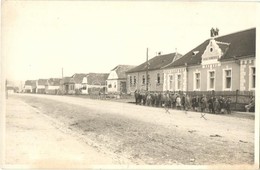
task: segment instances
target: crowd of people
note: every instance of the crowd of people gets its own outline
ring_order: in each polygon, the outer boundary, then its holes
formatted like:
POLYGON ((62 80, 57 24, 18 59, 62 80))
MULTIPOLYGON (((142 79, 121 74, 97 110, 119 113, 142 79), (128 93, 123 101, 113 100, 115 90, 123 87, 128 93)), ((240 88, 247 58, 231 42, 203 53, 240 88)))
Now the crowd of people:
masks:
MULTIPOLYGON (((199 112, 209 112, 215 114, 231 114, 231 101, 232 103, 231 97, 218 96, 194 95, 191 96, 185 93, 179 94, 181 93, 173 93, 168 91, 166 92, 148 92, 135 90, 135 100, 136 104, 157 107, 162 107, 175 109, 189 111, 187 110, 191 110, 199 112)), ((254 99, 252 99, 249 105, 246 106, 248 112, 250 108, 254 107, 254 99)))

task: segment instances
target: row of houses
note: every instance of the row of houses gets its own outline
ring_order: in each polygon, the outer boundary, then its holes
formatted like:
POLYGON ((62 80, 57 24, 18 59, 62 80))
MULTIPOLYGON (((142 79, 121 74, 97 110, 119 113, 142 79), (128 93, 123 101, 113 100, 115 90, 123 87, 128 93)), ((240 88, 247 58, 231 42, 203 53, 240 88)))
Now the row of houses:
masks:
POLYGON ((31 93, 64 94, 87 94, 99 92, 116 93, 124 93, 133 94, 136 90, 161 91, 234 91, 238 90, 243 91, 254 91, 256 82, 256 70, 255 65, 256 55, 256 28, 249 29, 221 36, 217 34, 211 34, 211 37, 183 55, 176 52, 162 55, 158 55, 143 63, 137 66, 125 65, 119 65, 114 68, 108 73, 85 73, 75 74, 70 77, 57 78, 33 80, 28 80, 25 82, 24 91, 31 93))
POLYGON ((127 93, 126 84, 127 79, 126 76, 126 71, 134 67, 129 65, 119 65, 112 69, 110 73, 77 73, 69 77, 57 78, 30 80, 25 81, 24 90, 22 90, 26 93, 52 94, 90 94, 102 92, 113 93, 127 93))
POLYGON ((256 70, 255 66, 256 56, 255 57, 256 49, 256 28, 245 30, 222 36, 213 36, 203 42, 188 52, 184 56, 178 53, 174 53, 156 56, 148 61, 128 71, 127 72, 127 92, 132 94, 136 90, 163 91, 237 91, 235 90, 244 91, 254 91, 256 83, 256 70))

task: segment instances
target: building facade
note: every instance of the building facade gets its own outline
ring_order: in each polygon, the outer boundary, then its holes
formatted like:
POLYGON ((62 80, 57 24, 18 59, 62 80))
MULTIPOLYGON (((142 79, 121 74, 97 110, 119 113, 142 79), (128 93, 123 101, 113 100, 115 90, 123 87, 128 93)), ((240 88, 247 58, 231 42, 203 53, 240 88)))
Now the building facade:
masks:
POLYGON ((165 77, 163 69, 165 67, 182 57, 182 55, 177 53, 169 53, 171 54, 159 55, 154 57, 147 62, 145 62, 138 66, 128 71, 127 72, 127 93, 133 93, 137 90, 141 90, 141 91, 145 90, 152 91, 163 91, 164 85, 165 77))
POLYGON ((57 94, 59 90, 60 86, 61 80, 60 78, 50 78, 50 80, 49 78, 45 87, 45 90, 46 94, 57 94))
POLYGON ((82 83, 82 88, 81 93, 84 94, 98 94, 100 92, 105 93, 106 89, 106 81, 108 77, 109 74, 107 73, 89 73, 83 78, 82 83))
POLYGON ((46 84, 47 86, 47 81, 49 80, 46 79, 40 79, 36 81, 36 93, 41 94, 45 94, 46 93, 45 88, 46 84))
POLYGON ((238 90, 243 91, 250 91, 255 90, 256 73, 255 68, 255 44, 256 34, 255 36, 256 28, 246 30, 222 36, 212 37, 201 44, 186 54, 180 59, 165 67, 163 72, 165 76, 164 86, 163 91, 169 90, 170 91, 213 91, 234 91, 238 90))
POLYGON ((126 71, 127 71, 135 67, 136 66, 126 65, 118 65, 113 69, 111 70, 107 80, 106 79, 107 88, 107 92, 110 93, 127 93, 126 81, 127 81, 126 71))

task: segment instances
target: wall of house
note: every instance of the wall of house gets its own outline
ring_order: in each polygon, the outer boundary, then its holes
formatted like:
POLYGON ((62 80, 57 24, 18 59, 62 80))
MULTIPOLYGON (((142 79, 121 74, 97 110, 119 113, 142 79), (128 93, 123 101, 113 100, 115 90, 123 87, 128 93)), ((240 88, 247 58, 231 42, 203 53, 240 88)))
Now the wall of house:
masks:
POLYGON ((239 87, 240 81, 240 67, 238 62, 234 61, 229 61, 227 62, 223 62, 219 64, 203 65, 202 67, 201 65, 197 66, 189 67, 188 70, 188 83, 189 81, 188 87, 188 91, 197 91, 195 90, 202 91, 209 91, 213 90, 218 91, 223 91, 228 90, 233 91, 238 90, 241 88, 239 87), (225 70, 231 70, 231 88, 229 89, 225 89, 225 70), (210 82, 209 73, 211 71, 215 71, 215 73, 214 88, 210 88, 210 82), (195 88, 195 73, 200 73, 200 88, 198 89, 195 88))
POLYGON ((79 89, 83 87, 83 85, 81 84, 75 84, 74 87, 75 89, 79 89))
POLYGON ((164 72, 164 76, 163 91, 186 91, 187 89, 187 72, 186 67, 182 67, 178 68, 166 69, 162 72, 164 72), (180 76, 180 80, 178 83, 178 76, 180 76), (170 81, 171 78, 174 81, 170 81))
POLYGON ((240 71, 239 69, 240 75, 240 85, 239 83, 240 89, 241 91, 246 90, 250 90, 248 91, 255 90, 255 88, 253 86, 253 82, 252 78, 253 74, 252 72, 252 68, 255 68, 255 58, 248 58, 246 59, 240 60, 240 71))
MULTIPOLYGON (((146 90, 146 72, 144 71, 142 72, 128 73, 127 76, 127 80, 126 84, 127 88, 127 93, 134 93, 135 90, 146 90), (130 77, 132 77, 132 84, 130 84, 130 77), (136 83, 134 83, 134 75, 136 78, 136 83), (143 75, 145 77, 145 81, 143 84, 143 75)), ((148 85, 148 91, 162 91, 163 89, 163 83, 164 79, 163 70, 155 70, 151 71, 148 71, 149 77, 150 77, 150 81, 148 85), (160 83, 157 83, 157 74, 160 74, 160 83)))
MULTIPOLYGON (((106 87, 106 85, 91 85, 85 84, 85 87, 87 88, 83 89, 82 90, 82 94, 89 94, 90 91, 93 91, 93 89, 100 89, 98 91, 102 90, 101 91, 103 92, 103 89, 107 88, 106 87)), ((105 89, 104 91, 105 93, 105 89)))
POLYGON ((110 92, 118 92, 120 89, 119 84, 120 86, 120 81, 118 80, 107 80, 107 90, 108 94, 110 92))

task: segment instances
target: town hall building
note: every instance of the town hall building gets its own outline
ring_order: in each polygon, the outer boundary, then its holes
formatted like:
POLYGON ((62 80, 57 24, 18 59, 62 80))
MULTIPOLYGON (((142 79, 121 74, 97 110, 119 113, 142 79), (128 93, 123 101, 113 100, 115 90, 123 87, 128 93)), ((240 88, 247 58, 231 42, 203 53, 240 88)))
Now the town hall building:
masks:
POLYGON ((255 90, 256 74, 255 62, 256 34, 256 28, 245 30, 222 36, 213 36, 195 48, 190 51, 182 57, 164 68, 163 73, 164 76, 163 91, 213 91, 234 91, 238 90, 243 91, 250 91, 255 90))

